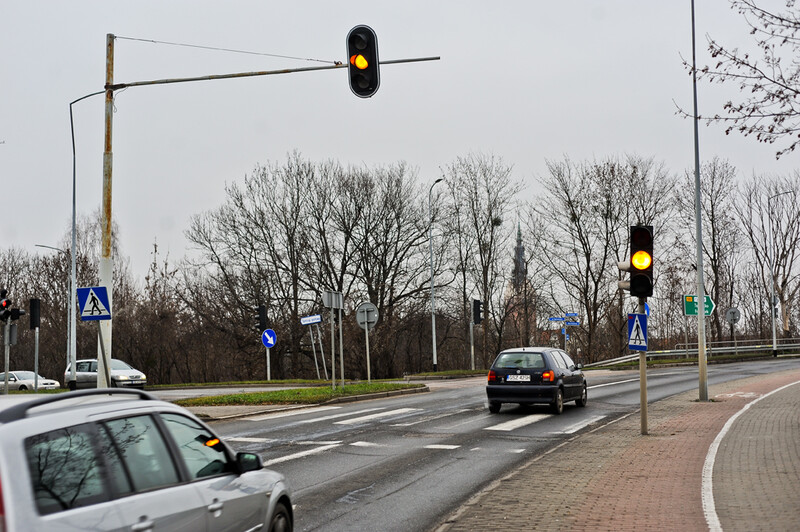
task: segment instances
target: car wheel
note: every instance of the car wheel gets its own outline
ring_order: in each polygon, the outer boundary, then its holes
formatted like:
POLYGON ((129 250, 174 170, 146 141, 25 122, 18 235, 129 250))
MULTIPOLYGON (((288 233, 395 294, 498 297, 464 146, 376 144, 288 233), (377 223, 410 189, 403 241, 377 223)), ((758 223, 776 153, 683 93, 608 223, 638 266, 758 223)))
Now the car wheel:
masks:
POLYGON ((26 385, 21 385, 19 388, 20 391, 24 391, 28 389, 26 385))
POLYGON ((552 412, 558 415, 562 414, 563 410, 563 392, 561 388, 558 388, 555 395, 554 400, 551 406, 552 412))
POLYGON ((292 524, 290 515, 288 510, 284 503, 278 503, 275 508, 269 527, 269 532, 290 532, 292 529, 292 524))
POLYGON ((588 399, 587 388, 585 384, 584 383, 582 390, 581 397, 575 401, 575 404, 580 407, 585 407, 587 403, 588 399))
POLYGON ((68 388, 70 391, 74 391, 77 389, 77 385, 75 381, 70 381, 68 384, 68 388))
POLYGON ((495 402, 490 402, 489 405, 489 409, 490 413, 499 413, 499 412, 501 408, 501 403, 495 402))

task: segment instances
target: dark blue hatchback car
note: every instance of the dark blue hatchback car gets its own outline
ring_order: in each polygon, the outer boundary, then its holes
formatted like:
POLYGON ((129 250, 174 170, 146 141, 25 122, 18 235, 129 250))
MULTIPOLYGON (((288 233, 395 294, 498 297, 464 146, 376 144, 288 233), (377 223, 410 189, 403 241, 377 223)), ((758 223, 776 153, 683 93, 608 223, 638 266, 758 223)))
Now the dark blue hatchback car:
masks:
POLYGON ((580 364, 575 364, 565 352, 557 348, 543 347, 525 347, 506 350, 499 354, 490 368, 486 390, 490 412, 499 413, 502 403, 517 403, 522 405, 537 404, 549 404, 554 413, 562 414, 564 402, 575 401, 576 405, 583 407, 587 402, 587 383, 580 364))

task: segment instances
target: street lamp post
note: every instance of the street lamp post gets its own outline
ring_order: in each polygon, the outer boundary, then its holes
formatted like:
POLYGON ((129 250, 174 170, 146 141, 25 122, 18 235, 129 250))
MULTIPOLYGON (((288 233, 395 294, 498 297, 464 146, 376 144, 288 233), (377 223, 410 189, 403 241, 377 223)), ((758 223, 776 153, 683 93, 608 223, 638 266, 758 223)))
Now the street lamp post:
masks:
POLYGON ((435 316, 434 275, 433 251, 432 242, 432 191, 434 186, 438 183, 444 180, 444 178, 439 178, 430 186, 428 200, 429 214, 429 241, 430 263, 430 284, 431 306, 432 336, 433 371, 436 372, 438 364, 437 361, 436 324, 435 316))
POLYGON ((67 309, 67 325, 68 329, 67 342, 67 360, 71 367, 73 381, 75 376, 76 322, 74 310, 75 306, 75 282, 74 253, 70 253, 66 250, 51 246, 45 245, 35 244, 36 247, 46 248, 57 251, 71 257, 72 271, 67 289, 67 296, 65 302, 67 309))
POLYGON ((770 238, 770 248, 769 252, 770 260, 770 281, 771 287, 770 310, 772 330, 772 351, 773 357, 777 357, 776 338, 776 319, 775 315, 776 305, 776 300, 775 286, 776 282, 775 275, 775 260, 774 237, 772 229, 772 215, 771 200, 779 196, 791 193, 793 191, 784 191, 768 197, 767 201, 768 213, 768 226, 770 238))

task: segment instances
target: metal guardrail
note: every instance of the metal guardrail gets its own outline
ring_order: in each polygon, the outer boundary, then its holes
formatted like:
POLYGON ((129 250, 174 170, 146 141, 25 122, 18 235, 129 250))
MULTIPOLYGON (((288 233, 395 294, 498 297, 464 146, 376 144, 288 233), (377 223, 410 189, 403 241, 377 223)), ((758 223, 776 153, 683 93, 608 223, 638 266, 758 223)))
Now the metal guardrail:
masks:
MULTIPOLYGON (((709 359, 714 355, 733 354, 755 352, 772 351, 772 343, 764 343, 762 339, 749 342, 761 342, 757 344, 747 345, 734 345, 729 342, 718 342, 716 346, 709 345, 707 351, 709 359)), ((691 344, 682 348, 670 350, 648 351, 646 355, 647 359, 658 358, 690 358, 698 356, 698 351, 696 343, 692 348, 691 344)), ((593 367, 615 365, 627 362, 634 361, 639 359, 639 354, 634 354, 586 364, 583 366, 589 368, 593 367)), ((800 350, 800 343, 784 343, 776 345, 776 351, 780 352, 800 350)), ((798 339, 785 339, 785 341, 798 341, 798 339)))

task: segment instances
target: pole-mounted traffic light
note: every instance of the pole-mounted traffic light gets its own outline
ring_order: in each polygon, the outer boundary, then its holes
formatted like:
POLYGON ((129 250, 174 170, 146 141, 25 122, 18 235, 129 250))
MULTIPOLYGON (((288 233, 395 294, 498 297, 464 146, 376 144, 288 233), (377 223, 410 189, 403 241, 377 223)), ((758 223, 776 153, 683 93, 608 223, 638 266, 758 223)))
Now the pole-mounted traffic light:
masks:
POLYGON ((631 251, 630 262, 630 270, 631 274, 630 283, 630 296, 645 298, 653 295, 653 226, 631 226, 630 231, 630 247, 631 251))
POLYGON ((367 25, 358 25, 350 30, 347 37, 348 69, 350 88, 355 95, 362 98, 372 97, 378 89, 380 84, 377 39, 375 32, 367 25))
POLYGON ((30 329, 36 329, 40 327, 40 299, 36 298, 32 298, 29 302, 30 318, 30 329))
POLYGON ((473 302, 473 324, 480 324, 482 321, 482 301, 474 299, 473 302))
POLYGON ((255 308, 257 313, 255 317, 258 330, 261 333, 267 329, 266 310, 266 306, 262 304, 255 308))
POLYGON ((6 298, 7 294, 7 290, 3 289, 0 292, 0 321, 6 321, 11 314, 11 309, 12 301, 6 298))

